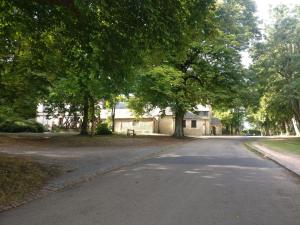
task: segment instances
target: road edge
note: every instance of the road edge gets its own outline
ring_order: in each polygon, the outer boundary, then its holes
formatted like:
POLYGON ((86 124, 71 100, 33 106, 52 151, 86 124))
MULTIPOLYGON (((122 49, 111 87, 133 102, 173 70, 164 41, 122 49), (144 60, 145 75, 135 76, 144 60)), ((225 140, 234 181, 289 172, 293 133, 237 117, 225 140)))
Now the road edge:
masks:
POLYGON ((296 170, 287 163, 268 153, 267 153, 262 149, 258 147, 253 145, 253 142, 245 142, 244 144, 249 150, 254 152, 264 158, 266 158, 274 162, 287 170, 291 172, 295 175, 300 177, 300 171, 298 171, 296 170))

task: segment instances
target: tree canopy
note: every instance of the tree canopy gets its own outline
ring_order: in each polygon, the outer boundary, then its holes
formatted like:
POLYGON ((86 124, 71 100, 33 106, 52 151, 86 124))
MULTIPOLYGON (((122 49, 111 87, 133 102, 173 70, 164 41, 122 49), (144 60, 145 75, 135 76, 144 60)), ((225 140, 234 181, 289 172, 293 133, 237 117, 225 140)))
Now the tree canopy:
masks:
MULTIPOLYGON (((214 9, 209 12, 202 24, 203 28, 208 27, 211 29, 203 29, 203 33, 196 36, 186 42, 187 49, 184 52, 184 57, 170 56, 166 58, 164 62, 159 65, 144 72, 137 78, 134 93, 136 97, 131 100, 131 106, 140 112, 144 109, 151 109, 159 106, 163 111, 166 107, 170 107, 175 116, 175 129, 174 136, 179 137, 184 136, 182 123, 184 115, 188 111, 194 111, 198 104, 207 104, 230 108, 234 99, 239 99, 241 94, 241 87, 245 84, 244 73, 241 63, 240 51, 248 46, 249 42, 259 34, 256 26, 256 22, 254 14, 255 8, 252 1, 240 1, 234 0, 216 4, 214 9)), ((178 51, 180 56, 182 52, 178 51)))
POLYGON ((169 0, 153 1, 134 1, 130 0, 122 1, 99 0, 89 1, 61 1, 45 0, 23 1, 19 0, 11 1, 1 0, 1 7, 1 49, 5 50, 1 54, 1 99, 2 105, 14 107, 13 111, 21 116, 33 117, 37 102, 43 99, 47 101, 49 92, 53 103, 53 96, 59 96, 63 93, 64 98, 55 98, 57 102, 67 104, 66 99, 76 98, 77 103, 81 102, 84 118, 82 133, 86 133, 88 110, 89 105, 93 105, 94 99, 99 99, 109 94, 113 90, 118 91, 117 94, 123 91, 126 84, 130 82, 130 75, 135 68, 143 65, 144 60, 151 60, 151 55, 163 55, 165 51, 169 54, 180 46, 183 48, 183 40, 188 38, 188 27, 197 27, 197 23, 210 3, 210 0, 186 1, 169 0), (32 113, 24 115, 23 107, 32 109, 32 113), (26 100, 24 96, 28 97, 30 106, 25 106, 26 100))

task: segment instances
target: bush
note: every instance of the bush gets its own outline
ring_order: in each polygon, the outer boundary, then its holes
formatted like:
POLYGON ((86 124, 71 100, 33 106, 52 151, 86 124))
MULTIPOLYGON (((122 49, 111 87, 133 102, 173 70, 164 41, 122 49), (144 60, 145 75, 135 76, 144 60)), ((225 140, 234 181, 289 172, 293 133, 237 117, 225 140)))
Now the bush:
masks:
POLYGON ((6 121, 7 119, 8 118, 4 115, 1 115, 0 113, 0 124, 6 121))
POLYGON ((108 128, 108 124, 106 123, 102 123, 98 125, 96 129, 96 134, 99 135, 111 135, 112 133, 112 131, 108 128))
POLYGON ((9 118, 11 119, 6 119, 4 122, 0 123, 0 132, 9 132, 13 133, 22 132, 27 132, 40 133, 44 132, 45 129, 44 129, 43 125, 37 122, 33 119, 26 120, 18 118, 9 118))
POLYGON ((7 107, 0 106, 0 123, 1 123, 5 121, 10 118, 17 118, 17 116, 11 111, 12 110, 7 108, 7 107))

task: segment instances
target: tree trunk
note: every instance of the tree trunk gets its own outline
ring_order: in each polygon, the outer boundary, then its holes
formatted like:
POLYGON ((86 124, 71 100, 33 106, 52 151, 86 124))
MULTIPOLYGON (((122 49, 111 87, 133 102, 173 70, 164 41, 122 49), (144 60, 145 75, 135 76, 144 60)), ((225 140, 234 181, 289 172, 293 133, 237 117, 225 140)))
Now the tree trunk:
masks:
POLYGON ((294 120, 298 122, 299 125, 300 123, 300 99, 292 101, 291 102, 292 108, 294 115, 294 120))
POLYGON ((285 124, 285 135, 288 136, 290 135, 288 122, 285 122, 284 126, 285 124))
POLYGON ((296 119, 293 117, 292 120, 293 125, 296 135, 296 136, 300 136, 300 134, 299 127, 298 127, 296 119))
POLYGON ((270 131, 269 120, 268 117, 265 123, 265 136, 270 136, 270 131))
POLYGON ((261 135, 259 136, 265 136, 264 130, 263 126, 260 126, 260 131, 261 135))
POLYGON ((181 138, 184 137, 183 126, 183 121, 184 115, 185 113, 180 112, 176 112, 175 115, 175 128, 173 136, 177 138, 181 138))
POLYGON ((89 99, 87 94, 86 93, 84 97, 83 114, 83 120, 81 126, 81 130, 80 135, 88 135, 88 123, 89 107, 89 99))
POLYGON ((230 126, 226 125, 226 133, 227 135, 230 134, 229 127, 230 126))
POLYGON ((90 98, 90 114, 91 130, 91 135, 92 137, 95 133, 95 102, 93 98, 90 98))
POLYGON ((112 105, 111 112, 112 126, 112 132, 116 131, 115 130, 115 104, 113 107, 112 105))

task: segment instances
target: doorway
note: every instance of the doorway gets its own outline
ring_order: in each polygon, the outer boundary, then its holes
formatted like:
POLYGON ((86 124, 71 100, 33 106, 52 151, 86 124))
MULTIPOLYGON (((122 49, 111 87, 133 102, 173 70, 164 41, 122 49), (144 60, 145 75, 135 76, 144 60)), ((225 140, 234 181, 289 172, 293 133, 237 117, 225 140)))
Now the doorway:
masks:
POLYGON ((212 126, 212 131, 211 129, 212 135, 216 135, 216 127, 214 126, 212 126))

